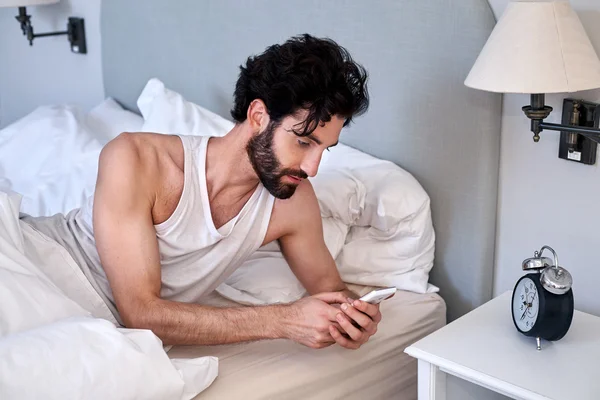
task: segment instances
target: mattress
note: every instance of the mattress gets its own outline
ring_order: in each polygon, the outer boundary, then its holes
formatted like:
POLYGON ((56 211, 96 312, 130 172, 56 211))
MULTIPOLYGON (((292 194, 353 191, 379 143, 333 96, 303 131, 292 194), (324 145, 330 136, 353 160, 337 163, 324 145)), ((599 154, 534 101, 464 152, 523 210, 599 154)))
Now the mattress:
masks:
MULTIPOLYGON (((324 349, 314 350, 287 340, 270 340, 230 345, 208 346, 174 346, 167 355, 172 358, 189 358, 205 356, 216 356, 219 360, 219 375, 212 385, 195 399, 335 399, 417 399, 417 361, 403 352, 407 346, 445 325, 446 321, 446 304, 437 293, 420 294, 406 291, 398 291, 395 296, 381 304, 382 320, 376 334, 358 350, 350 350, 334 345, 324 349)), ((213 292, 203 303, 218 306, 238 305, 213 292)), ((361 295, 370 291, 372 287, 349 285, 350 288, 361 295)))

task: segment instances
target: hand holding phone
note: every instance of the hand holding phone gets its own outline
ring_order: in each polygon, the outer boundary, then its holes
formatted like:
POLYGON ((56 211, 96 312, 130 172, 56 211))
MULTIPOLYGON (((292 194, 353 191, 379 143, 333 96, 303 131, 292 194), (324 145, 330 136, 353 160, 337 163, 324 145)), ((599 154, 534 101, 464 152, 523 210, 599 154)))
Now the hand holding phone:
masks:
POLYGON ((377 326, 382 319, 378 304, 382 301, 393 296, 396 291, 396 287, 389 287, 374 290, 360 298, 358 302, 350 300, 350 304, 341 304, 342 313, 335 316, 340 326, 330 326, 329 330, 332 337, 337 343, 346 348, 357 348, 368 341, 371 336, 377 331, 377 326))
POLYGON ((368 293, 360 298, 359 300, 372 304, 378 304, 382 301, 390 298, 394 295, 396 291, 396 287, 390 287, 386 288, 376 289, 368 293))

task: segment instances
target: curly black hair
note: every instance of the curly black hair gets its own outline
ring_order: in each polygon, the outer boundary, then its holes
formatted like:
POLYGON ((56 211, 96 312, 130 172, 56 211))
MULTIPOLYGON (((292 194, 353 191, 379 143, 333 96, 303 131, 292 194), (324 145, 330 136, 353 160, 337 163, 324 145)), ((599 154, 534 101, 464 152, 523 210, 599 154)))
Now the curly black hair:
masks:
POLYGON ((240 124, 246 120, 248 107, 253 100, 260 99, 265 103, 272 123, 278 125, 283 118, 302 110, 308 110, 308 115, 301 128, 293 131, 299 136, 309 136, 320 124, 330 121, 333 114, 345 119, 344 126, 349 125, 353 117, 360 115, 367 111, 369 104, 369 97, 366 83, 368 75, 365 68, 353 61, 347 50, 329 38, 317 38, 307 34, 290 38, 282 45, 276 44, 268 47, 261 55, 248 57, 245 67, 240 65, 241 72, 234 91, 234 106, 231 112, 232 118, 240 124))

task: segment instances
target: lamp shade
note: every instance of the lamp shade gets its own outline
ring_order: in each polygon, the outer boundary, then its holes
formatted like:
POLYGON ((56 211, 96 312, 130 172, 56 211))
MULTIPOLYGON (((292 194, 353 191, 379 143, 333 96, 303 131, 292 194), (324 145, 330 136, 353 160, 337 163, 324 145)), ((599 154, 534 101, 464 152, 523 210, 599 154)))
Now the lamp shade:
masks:
POLYGON ((600 87, 600 61, 578 17, 568 1, 522 1, 511 1, 495 27, 465 81, 466 86, 487 91, 505 93, 568 93, 600 87))
POLYGON ((60 0, 0 0, 0 7, 20 7, 40 5, 44 5, 58 3, 60 0))

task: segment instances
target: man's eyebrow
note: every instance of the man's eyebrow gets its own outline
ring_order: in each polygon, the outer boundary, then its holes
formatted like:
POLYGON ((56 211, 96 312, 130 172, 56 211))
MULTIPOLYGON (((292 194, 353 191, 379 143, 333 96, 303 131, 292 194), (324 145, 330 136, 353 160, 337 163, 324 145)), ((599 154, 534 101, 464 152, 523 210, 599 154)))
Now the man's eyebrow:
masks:
POLYGON ((307 137, 319 145, 323 144, 322 143, 321 141, 312 134, 308 135, 307 137))
MULTIPOLYGON (((322 143, 320 140, 313 135, 311 134, 312 135, 308 135, 307 137, 312 140, 319 145, 323 144, 322 143)), ((339 142, 336 141, 335 143, 327 147, 332 147, 336 146, 339 142)))

